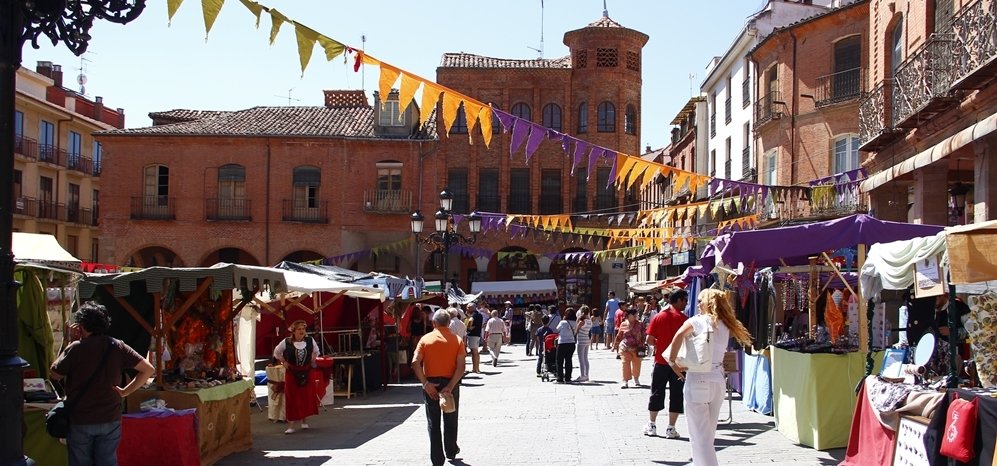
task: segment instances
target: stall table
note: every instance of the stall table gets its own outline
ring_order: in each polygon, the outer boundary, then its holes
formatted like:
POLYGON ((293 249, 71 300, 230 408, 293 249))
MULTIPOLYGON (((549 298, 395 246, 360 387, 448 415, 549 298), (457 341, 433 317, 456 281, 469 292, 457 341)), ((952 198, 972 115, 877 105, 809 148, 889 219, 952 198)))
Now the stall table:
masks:
MULTIPOLYGON (((979 465, 991 465, 995 455, 995 444, 997 444, 997 389, 953 389, 949 390, 947 396, 949 402, 957 391, 959 398, 971 401, 975 398, 978 399, 978 416, 976 434, 974 445, 974 457, 968 463, 958 463, 972 466, 979 465)), ((939 409, 944 408, 947 412, 947 404, 939 405, 939 409)), ((936 416, 942 412, 938 411, 936 416)))
POLYGON ((122 418, 121 440, 117 451, 118 465, 123 466, 197 466, 201 464, 197 449, 197 421, 196 408, 182 410, 157 410, 126 414, 122 418))
MULTIPOLYGON (((862 352, 853 352, 841 354, 802 353, 773 348, 771 354, 773 399, 776 422, 779 432, 792 441, 821 450, 845 447, 848 441, 849 429, 856 400, 855 388, 864 375, 866 353, 862 352)), ((875 368, 879 366, 883 355, 880 351, 876 356, 875 368)))
POLYGON ((139 390, 127 398, 127 412, 138 412, 140 404, 148 399, 157 398, 164 400, 168 408, 179 409, 197 408, 198 445, 202 465, 209 466, 229 454, 250 449, 252 444, 250 404, 254 396, 254 388, 251 380, 241 380, 214 387, 185 391, 139 390))
POLYGON ((24 454, 33 460, 38 465, 48 465, 59 466, 68 464, 68 459, 66 446, 48 434, 45 428, 45 416, 52 405, 40 404, 26 404, 23 413, 23 419, 26 429, 23 444, 24 454))

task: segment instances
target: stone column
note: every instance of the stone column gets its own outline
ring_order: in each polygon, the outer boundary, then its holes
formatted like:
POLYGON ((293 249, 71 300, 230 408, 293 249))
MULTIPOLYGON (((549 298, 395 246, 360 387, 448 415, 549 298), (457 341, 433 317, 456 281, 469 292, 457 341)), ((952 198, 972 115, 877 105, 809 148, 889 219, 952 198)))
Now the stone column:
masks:
POLYGON ((948 179, 947 160, 942 161, 914 171, 914 200, 911 215, 913 223, 936 225, 947 225, 948 219, 947 213, 948 209, 948 179))
POLYGON ((907 184, 895 181, 891 181, 869 193, 869 204, 870 210, 878 219, 887 221, 908 222, 907 208, 908 198, 908 188, 907 184))
POLYGON ((997 160, 989 153, 991 145, 979 140, 974 145, 975 158, 974 163, 974 189, 973 193, 974 209, 973 223, 990 220, 997 219, 997 160))

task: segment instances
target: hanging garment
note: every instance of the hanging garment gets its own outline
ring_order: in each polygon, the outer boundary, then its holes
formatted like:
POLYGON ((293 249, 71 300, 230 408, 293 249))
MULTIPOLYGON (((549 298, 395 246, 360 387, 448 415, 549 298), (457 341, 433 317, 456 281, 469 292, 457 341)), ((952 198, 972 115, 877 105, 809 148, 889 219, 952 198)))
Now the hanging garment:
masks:
POLYGON ((965 326, 967 331, 979 377, 983 387, 988 388, 997 386, 997 292, 991 291, 983 295, 969 297, 970 314, 965 326))
MULTIPOLYGON (((824 318, 830 337, 832 344, 837 343, 844 334, 845 328, 845 319, 843 314, 831 292, 828 292, 829 297, 825 301, 825 307, 824 318)), ((840 298, 837 302, 840 303, 840 298)))

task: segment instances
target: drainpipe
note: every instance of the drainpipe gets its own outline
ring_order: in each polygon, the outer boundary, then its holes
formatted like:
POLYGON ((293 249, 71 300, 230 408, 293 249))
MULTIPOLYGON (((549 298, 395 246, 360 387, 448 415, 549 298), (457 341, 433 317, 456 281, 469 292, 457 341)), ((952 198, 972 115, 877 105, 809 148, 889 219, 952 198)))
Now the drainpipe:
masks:
POLYGON ((796 123, 796 116, 798 112, 798 80, 796 75, 797 65, 797 37, 794 31, 790 31, 793 43, 792 68, 793 72, 792 89, 791 131, 791 142, 790 153, 791 157, 790 174, 790 186, 796 183, 796 136, 797 132, 796 123))
POLYGON ((265 209, 264 226, 265 230, 264 241, 264 258, 263 263, 266 267, 271 264, 270 259, 270 232, 271 192, 270 188, 271 180, 270 164, 271 158, 271 138, 267 136, 267 141, 265 165, 265 209))
MULTIPOLYGON (((61 124, 64 122, 70 122, 75 120, 74 116, 70 115, 69 119, 60 119, 56 121, 55 140, 55 156, 58 157, 58 151, 61 147, 60 139, 61 131, 61 124)), ((52 200, 53 207, 57 206, 59 202, 61 187, 61 171, 57 169, 53 189, 54 189, 53 202, 52 200)), ((56 209, 56 217, 58 217, 57 208, 56 209)), ((58 239, 58 226, 56 232, 58 239)), ((67 162, 67 167, 64 167, 68 169, 68 159, 67 162)), ((56 160, 58 166, 59 159, 56 160)), ((67 136, 67 143, 68 141, 68 134, 67 136)))

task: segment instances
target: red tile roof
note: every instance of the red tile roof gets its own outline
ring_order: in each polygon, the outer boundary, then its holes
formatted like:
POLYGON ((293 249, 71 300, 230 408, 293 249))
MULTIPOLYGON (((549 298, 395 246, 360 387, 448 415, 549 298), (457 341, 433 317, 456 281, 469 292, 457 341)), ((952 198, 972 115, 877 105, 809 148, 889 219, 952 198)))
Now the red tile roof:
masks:
POLYGON ((448 53, 444 54, 440 66, 447 68, 542 68, 571 69, 571 60, 569 56, 553 59, 502 59, 471 54, 460 52, 462 53, 448 53))
POLYGON ((222 111, 209 111, 199 110, 173 109, 173 110, 158 112, 151 112, 147 115, 154 121, 159 121, 163 123, 172 123, 194 121, 226 114, 232 112, 222 111))

